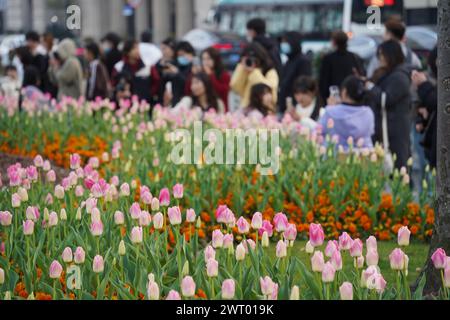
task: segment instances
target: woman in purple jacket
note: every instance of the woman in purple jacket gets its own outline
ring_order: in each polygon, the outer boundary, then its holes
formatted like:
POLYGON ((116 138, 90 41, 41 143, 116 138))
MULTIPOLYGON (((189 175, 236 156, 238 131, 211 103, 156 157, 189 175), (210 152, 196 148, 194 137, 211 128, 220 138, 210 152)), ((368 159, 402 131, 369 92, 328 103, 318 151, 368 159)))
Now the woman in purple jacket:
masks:
POLYGON ((341 102, 335 105, 330 105, 326 107, 324 115, 320 118, 319 122, 322 127, 322 132, 324 136, 328 135, 331 137, 337 136, 338 140, 338 145, 342 145, 346 151, 348 148, 348 141, 352 140, 361 148, 373 148, 372 138, 375 128, 375 118, 372 110, 365 102, 367 95, 363 81, 354 76, 348 76, 341 85, 341 102))

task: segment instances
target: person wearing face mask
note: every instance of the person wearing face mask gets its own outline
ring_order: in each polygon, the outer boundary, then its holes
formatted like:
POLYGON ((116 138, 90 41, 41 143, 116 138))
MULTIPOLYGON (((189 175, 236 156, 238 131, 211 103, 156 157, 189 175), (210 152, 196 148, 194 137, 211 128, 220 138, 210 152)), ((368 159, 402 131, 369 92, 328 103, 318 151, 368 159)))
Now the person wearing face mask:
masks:
POLYGON ((167 81, 171 83, 171 92, 165 92, 165 105, 169 105, 176 106, 182 97, 186 95, 190 95, 190 90, 189 86, 192 76, 193 62, 195 58, 195 50, 189 42, 185 41, 180 41, 176 47, 176 61, 175 65, 170 63, 167 64, 166 75, 167 81))
POLYGON ((120 37, 112 32, 105 35, 105 37, 101 40, 101 44, 103 53, 104 60, 103 61, 107 69, 110 77, 112 74, 115 66, 122 58, 122 54, 118 48, 121 41, 120 37))
POLYGON ((309 77, 312 73, 312 68, 310 60, 302 54, 301 43, 301 34, 293 31, 291 32, 286 32, 282 37, 280 45, 281 52, 287 56, 288 60, 282 69, 280 78, 279 107, 279 112, 283 114, 286 110, 286 98, 293 98, 293 87, 292 85, 297 78, 304 75, 309 77))

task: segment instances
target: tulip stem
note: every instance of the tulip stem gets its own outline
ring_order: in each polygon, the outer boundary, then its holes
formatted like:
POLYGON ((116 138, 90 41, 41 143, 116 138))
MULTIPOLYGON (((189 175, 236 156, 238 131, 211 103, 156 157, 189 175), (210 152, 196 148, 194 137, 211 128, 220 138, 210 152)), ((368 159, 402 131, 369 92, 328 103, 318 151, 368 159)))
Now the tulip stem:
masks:
POLYGON ((56 283, 57 279, 54 279, 53 286, 53 300, 56 300, 56 283))
POLYGON ((444 270, 445 269, 441 269, 441 273, 442 287, 444 298, 444 299, 448 300, 448 294, 447 289, 445 285, 444 270))
POLYGON ((211 276, 209 280, 210 284, 211 294, 210 300, 214 300, 215 295, 214 286, 214 282, 212 277, 211 276))

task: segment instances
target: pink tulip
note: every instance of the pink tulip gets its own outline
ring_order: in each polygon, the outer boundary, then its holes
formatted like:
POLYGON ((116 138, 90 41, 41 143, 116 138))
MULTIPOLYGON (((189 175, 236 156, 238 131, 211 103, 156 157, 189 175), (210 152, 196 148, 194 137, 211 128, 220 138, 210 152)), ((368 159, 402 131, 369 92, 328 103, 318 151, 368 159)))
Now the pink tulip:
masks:
POLYGON ((25 236, 33 235, 34 231, 34 222, 31 220, 27 220, 23 222, 23 232, 25 236))
POLYGON ((145 211, 141 211, 141 213, 139 219, 139 225, 142 227, 146 227, 150 225, 151 221, 151 216, 149 212, 145 211))
POLYGON ((196 214, 194 210, 195 209, 187 209, 186 214, 186 221, 189 223, 195 223, 196 219, 196 214))
POLYGON ((410 237, 411 233, 408 228, 407 226, 404 226, 400 228, 398 232, 398 245, 401 246, 408 246, 410 242, 410 237))
POLYGON ((377 251, 377 241, 375 237, 374 236, 370 236, 366 241, 367 252, 368 251, 373 250, 377 251))
POLYGON ((444 285, 446 288, 450 288, 450 267, 448 266, 447 266, 444 271, 444 285))
POLYGON ((11 203, 13 208, 17 208, 20 207, 21 203, 21 199, 18 193, 14 193, 13 195, 12 193, 11 199, 11 203))
POLYGON ((120 187, 120 196, 128 197, 130 194, 130 187, 128 183, 123 183, 120 187))
POLYGON ((171 224, 172 225, 180 225, 182 222, 182 218, 180 208, 177 206, 173 206, 175 207, 170 207, 168 210, 168 217, 171 224))
POLYGON ((330 257, 331 259, 331 257, 336 250, 339 251, 339 246, 337 241, 335 240, 329 240, 325 249, 325 256, 330 257))
POLYGON ((310 223, 309 230, 310 242, 313 247, 317 247, 322 245, 324 241, 324 232, 321 225, 312 223, 311 225, 310 223))
POLYGON ((85 252, 83 248, 81 247, 77 247, 74 254, 74 262, 77 264, 83 264, 85 261, 85 252))
POLYGON ((49 182, 55 182, 56 180, 56 174, 54 170, 49 170, 46 174, 46 180, 49 182))
POLYGON ((147 296, 149 300, 159 300, 160 296, 160 292, 159 287, 155 281, 150 281, 147 286, 147 296))
POLYGON ((222 299, 226 300, 230 300, 234 298, 235 294, 235 281, 232 279, 227 279, 223 281, 222 286, 222 299))
POLYGON ((58 216, 56 212, 51 212, 49 215, 48 222, 48 226, 51 227, 57 226, 58 222, 58 216))
POLYGON ((93 221, 90 227, 91 234, 94 236, 101 236, 103 233, 103 223, 100 221, 93 221))
POLYGON ((144 204, 149 205, 150 205, 152 200, 152 196, 149 192, 145 192, 141 194, 141 199, 144 204))
POLYGON ((361 240, 359 239, 357 239, 352 242, 352 245, 350 249, 350 255, 353 257, 358 257, 362 256, 363 250, 363 244, 361 240))
POLYGON ((378 271, 376 266, 369 266, 365 271, 364 269, 361 275, 361 287, 363 288, 367 288, 369 278, 370 278, 375 275, 378 274, 378 271))
POLYGON ((353 241, 351 237, 345 232, 339 237, 339 244, 340 250, 350 250, 353 241))
POLYGON ((204 255, 205 262, 209 260, 210 259, 215 259, 215 256, 216 252, 212 246, 208 246, 205 248, 204 255))
POLYGON ((375 250, 368 250, 367 254, 366 255, 366 262, 368 266, 376 266, 378 265, 379 257, 378 252, 375 250))
POLYGON ((77 154, 71 154, 70 157, 70 168, 73 170, 75 170, 79 168, 80 166, 81 159, 79 155, 77 154))
POLYGON ((114 221, 116 225, 122 225, 126 222, 125 221, 124 213, 120 211, 116 211, 114 214, 114 221))
POLYGON ((276 248, 276 254, 277 258, 283 258, 287 256, 287 246, 285 241, 281 240, 278 241, 276 248))
POLYGON ((275 288, 275 284, 269 276, 267 276, 263 278, 260 278, 260 282, 261 290, 262 294, 266 297, 271 296, 275 288))
POLYGON ((166 300, 181 300, 181 298, 180 294, 176 291, 174 290, 170 290, 166 298, 166 300))
POLYGON ((218 229, 217 229, 213 231, 212 236, 212 246, 215 248, 221 248, 223 245, 224 240, 224 236, 220 230, 218 229))
POLYGON ((168 189, 166 188, 160 189, 159 200, 160 205, 165 207, 169 206, 170 202, 170 194, 168 189))
POLYGON ((367 288, 370 290, 375 290, 379 293, 385 292, 384 291, 387 283, 381 274, 380 273, 376 273, 369 277, 367 281, 367 288))
POLYGON ((247 251, 243 243, 241 243, 236 247, 235 256, 237 261, 242 261, 244 260, 246 255, 246 251, 247 251))
POLYGON ((267 298, 270 300, 277 300, 278 298, 279 285, 276 283, 274 283, 273 288, 272 294, 267 298))
POLYGON ((335 250, 333 253, 331 258, 330 261, 335 269, 338 271, 342 270, 343 264, 341 253, 339 250, 335 250))
POLYGON ((164 221, 164 217, 161 212, 159 212, 154 215, 152 220, 153 220, 154 229, 159 230, 163 228, 164 221))
POLYGON ((58 185, 55 187, 54 194, 57 199, 63 199, 65 194, 65 190, 64 189, 61 185, 58 185))
POLYGON ((273 225, 268 220, 264 220, 262 224, 262 227, 258 230, 259 236, 262 236, 264 232, 267 232, 268 236, 268 237, 272 237, 273 233, 273 225))
POLYGON ((286 229, 283 234, 285 239, 289 241, 295 241, 297 236, 297 228, 295 224, 288 224, 287 228, 286 229))
POLYGON ((322 282, 325 283, 330 283, 334 281, 335 275, 336 270, 335 269, 331 263, 332 262, 326 262, 324 266, 322 272, 322 282))
POLYGON ((63 268, 59 262, 55 260, 50 264, 49 274, 50 278, 55 279, 59 279, 62 273, 63 269, 63 268))
POLYGON ((250 226, 246 219, 245 218, 241 216, 236 223, 238 228, 238 232, 241 234, 247 234, 249 232, 250 226))
POLYGON ((39 167, 43 167, 44 161, 41 155, 37 155, 37 157, 36 155, 33 161, 35 166, 39 168, 39 167))
POLYGON ((102 273, 104 270, 104 260, 102 256, 98 255, 96 255, 93 260, 93 272, 96 273, 102 273))
POLYGON ((182 279, 181 287, 182 295, 187 298, 192 297, 195 295, 196 284, 191 276, 187 276, 182 279))
POLYGON ((132 231, 131 232, 131 242, 135 244, 139 244, 142 243, 143 239, 143 231, 142 227, 133 227, 132 231))
POLYGON ((133 220, 138 220, 140 216, 141 212, 141 209, 139 203, 135 202, 130 206, 129 212, 133 220))
POLYGON ((6 250, 5 246, 5 242, 1 242, 0 245, 0 254, 5 254, 5 250, 6 250))
POLYGON ((355 258, 354 263, 354 267, 358 269, 360 269, 364 267, 364 256, 360 256, 360 257, 355 258))
POLYGON ((274 217, 273 220, 276 231, 280 233, 286 230, 287 227, 289 223, 286 215, 280 212, 281 213, 277 213, 274 217))
POLYGON ((339 289, 341 300, 345 300, 350 301, 348 300, 353 300, 353 287, 351 283, 349 282, 344 282, 339 289))
POLYGON ((223 236, 223 246, 225 249, 229 249, 229 248, 233 247, 234 237, 233 239, 233 234, 227 234, 223 236))
POLYGON ((220 205, 216 210, 215 215, 217 222, 221 223, 225 223, 224 219, 225 217, 225 213, 228 208, 226 205, 220 205))
POLYGON ((433 254, 431 258, 435 268, 438 269, 445 269, 447 265, 447 257, 445 252, 442 248, 438 248, 433 254))
POLYGON ((63 251, 62 256, 62 260, 66 263, 71 263, 73 260, 73 256, 72 249, 70 247, 66 247, 63 251))
POLYGON ((323 253, 320 251, 315 251, 312 257, 311 256, 311 261, 312 271, 315 272, 322 272, 325 264, 324 259, 323 253))
POLYGON ((218 262, 214 259, 209 259, 206 264, 207 274, 208 277, 217 277, 218 275, 218 270, 219 266, 218 262))
POLYGON ((84 193, 84 190, 82 186, 81 185, 77 185, 75 188, 75 193, 76 197, 82 197, 84 193))
POLYGON ((254 230, 258 230, 262 228, 263 218, 262 219, 262 214, 259 212, 255 212, 252 218, 251 225, 254 230))
POLYGON ((11 213, 7 211, 0 211, 0 223, 1 225, 7 227, 5 226, 10 226, 12 223, 12 219, 13 217, 11 213))
POLYGON ((173 186, 173 194, 175 199, 179 199, 183 198, 183 193, 184 189, 182 184, 175 184, 177 185, 173 186))

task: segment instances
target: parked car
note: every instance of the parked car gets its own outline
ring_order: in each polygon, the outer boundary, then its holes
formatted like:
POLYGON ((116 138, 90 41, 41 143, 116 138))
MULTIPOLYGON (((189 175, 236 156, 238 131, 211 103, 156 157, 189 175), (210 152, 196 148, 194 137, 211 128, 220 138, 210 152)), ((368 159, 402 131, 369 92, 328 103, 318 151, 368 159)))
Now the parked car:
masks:
POLYGON ((182 39, 190 42, 198 53, 207 48, 212 46, 213 47, 220 51, 225 67, 230 70, 233 70, 236 65, 239 61, 241 51, 245 44, 245 40, 236 34, 214 31, 206 29, 193 29, 186 34, 182 39))

